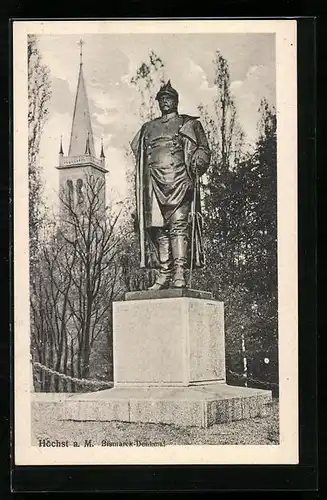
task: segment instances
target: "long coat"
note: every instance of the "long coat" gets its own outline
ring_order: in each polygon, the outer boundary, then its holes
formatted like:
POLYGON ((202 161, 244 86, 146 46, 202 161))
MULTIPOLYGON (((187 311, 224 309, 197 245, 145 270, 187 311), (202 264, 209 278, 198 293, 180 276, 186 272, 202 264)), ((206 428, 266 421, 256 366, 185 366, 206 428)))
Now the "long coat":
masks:
MULTIPOLYGON (((183 124, 179 131, 182 138, 185 166, 190 177, 193 181, 193 192, 191 208, 189 230, 190 228, 190 241, 193 241, 193 247, 189 244, 188 253, 188 268, 193 260, 192 267, 202 268, 205 263, 205 258, 203 249, 202 224, 199 177, 205 173, 209 166, 211 156, 206 136, 200 121, 195 117, 187 115, 181 115, 183 119, 183 124)), ((151 230, 146 229, 145 222, 145 179, 148 179, 146 168, 144 140, 144 136, 149 122, 144 124, 131 143, 132 150, 136 159, 136 210, 140 247, 140 267, 154 268, 159 266, 158 255, 158 250, 151 230)))

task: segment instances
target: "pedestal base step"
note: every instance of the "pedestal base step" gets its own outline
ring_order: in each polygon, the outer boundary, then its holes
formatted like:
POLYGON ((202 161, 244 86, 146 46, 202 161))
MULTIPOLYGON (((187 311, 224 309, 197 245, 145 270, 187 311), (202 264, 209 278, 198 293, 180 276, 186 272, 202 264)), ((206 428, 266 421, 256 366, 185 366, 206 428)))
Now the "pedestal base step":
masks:
MULTIPOLYGON (((150 423, 173 424, 180 427, 191 426, 206 428, 217 423, 222 423, 257 417, 264 417, 270 415, 270 404, 272 400, 271 391, 232 386, 224 384, 210 384, 212 385, 169 388, 114 388, 93 393, 77 394, 66 395, 61 398, 47 398, 46 394, 34 394, 33 405, 46 405, 49 411, 49 406, 54 405, 53 410, 60 420, 91 421, 117 421, 150 423)), ((41 415, 43 409, 39 408, 41 415)))
POLYGON ((163 299, 164 298, 176 298, 183 297, 204 299, 209 300, 213 300, 213 293, 205 291, 186 288, 176 289, 178 288, 169 288, 171 289, 155 290, 151 290, 128 292, 125 293, 125 301, 136 300, 163 299))

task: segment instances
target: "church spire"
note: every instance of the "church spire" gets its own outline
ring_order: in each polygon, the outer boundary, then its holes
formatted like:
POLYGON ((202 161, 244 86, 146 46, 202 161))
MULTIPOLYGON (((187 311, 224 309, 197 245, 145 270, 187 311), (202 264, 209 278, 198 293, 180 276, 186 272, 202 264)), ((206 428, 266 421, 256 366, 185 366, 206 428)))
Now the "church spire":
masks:
POLYGON ((78 81, 75 102, 72 125, 68 157, 83 155, 85 150, 85 141, 88 137, 88 147, 90 155, 95 156, 94 141, 91 123, 88 100, 87 95, 83 72, 83 59, 82 47, 84 43, 81 39, 79 43, 80 49, 80 61, 78 81))
POLYGON ((85 42, 81 39, 80 40, 78 43, 80 47, 80 65, 84 64, 83 63, 82 56, 83 56, 82 51, 82 46, 83 46, 85 42))

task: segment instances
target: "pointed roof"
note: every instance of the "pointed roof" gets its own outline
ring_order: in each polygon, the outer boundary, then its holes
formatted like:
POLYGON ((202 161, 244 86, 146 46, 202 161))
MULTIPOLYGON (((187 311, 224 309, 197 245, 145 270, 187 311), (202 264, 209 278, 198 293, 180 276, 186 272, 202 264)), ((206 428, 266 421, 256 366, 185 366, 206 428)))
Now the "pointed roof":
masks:
POLYGON ((63 155, 64 154, 63 151, 62 137, 61 135, 60 144, 60 149, 59 154, 63 155))
POLYGON ((89 134, 88 132, 86 143, 85 150, 84 154, 91 154, 90 149, 90 143, 89 134))
POLYGON ((101 139, 101 149, 100 158, 105 158, 104 150, 103 145, 103 139, 101 139))
POLYGON ((86 141, 88 141, 89 149, 91 155, 95 157, 94 141, 87 95, 83 73, 83 64, 81 60, 80 65, 77 89, 75 101, 74 111, 72 125, 70 142, 68 156, 75 156, 84 155, 86 141))

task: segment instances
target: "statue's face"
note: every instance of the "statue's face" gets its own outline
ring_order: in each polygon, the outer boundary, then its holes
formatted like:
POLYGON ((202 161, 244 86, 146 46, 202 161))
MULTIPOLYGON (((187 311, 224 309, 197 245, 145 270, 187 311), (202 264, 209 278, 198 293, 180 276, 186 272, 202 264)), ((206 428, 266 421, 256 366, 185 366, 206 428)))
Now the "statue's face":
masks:
POLYGON ((159 107, 162 114, 167 114, 172 112, 177 111, 177 102, 175 98, 171 96, 167 95, 164 94, 164 95, 160 97, 158 101, 159 103, 159 107))

